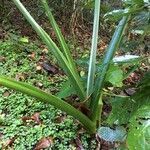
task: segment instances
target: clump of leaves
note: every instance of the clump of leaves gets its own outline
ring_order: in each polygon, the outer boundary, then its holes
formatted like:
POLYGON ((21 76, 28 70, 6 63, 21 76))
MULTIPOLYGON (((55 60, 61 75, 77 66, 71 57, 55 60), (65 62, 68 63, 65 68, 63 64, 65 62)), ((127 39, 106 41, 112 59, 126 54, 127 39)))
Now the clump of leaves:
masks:
MULTIPOLYGON (((124 10, 117 11, 109 13, 105 16, 113 18, 113 14, 117 18, 121 19, 108 46, 106 53, 101 64, 101 67, 98 73, 96 71, 96 53, 98 40, 99 18, 100 12, 100 8, 101 0, 95 0, 94 21, 92 42, 90 58, 89 62, 87 80, 86 85, 86 89, 84 86, 75 64, 68 46, 53 16, 46 0, 41 0, 45 10, 46 14, 55 33, 58 40, 59 46, 57 46, 58 44, 54 42, 51 38, 33 18, 26 9, 22 3, 18 0, 12 0, 19 9, 41 38, 46 44, 57 60, 59 65, 63 70, 68 77, 69 81, 74 89, 76 96, 80 99, 76 99, 80 107, 75 107, 66 101, 64 101, 58 97, 54 96, 53 94, 47 93, 35 87, 30 85, 23 82, 18 82, 8 78, 4 76, 0 76, 0 83, 5 86, 9 88, 14 89, 29 95, 38 99, 43 102, 48 103, 65 112, 77 119, 84 125, 88 132, 92 133, 96 133, 96 131, 101 122, 101 117, 103 104, 103 100, 102 98, 103 94, 103 90, 106 80, 116 87, 121 87, 122 85, 123 72, 114 65, 114 70, 108 71, 111 65, 113 57, 115 53, 119 47, 124 33, 129 20, 133 15, 140 11, 149 10, 147 5, 145 9, 145 4, 143 0, 133 1, 128 1, 127 6, 124 10), (89 113, 86 113, 79 108, 84 108, 89 113), (109 75, 107 78, 107 71, 109 75), (116 73, 118 77, 115 76, 116 73)), ((136 101, 136 96, 131 97, 131 99, 128 99, 128 103, 127 105, 131 104, 129 108, 133 109, 135 103, 130 103, 130 101, 136 101)), ((138 103, 136 103, 136 108, 139 109, 138 103)), ((138 98, 142 97, 142 94, 138 98)), ((131 114, 135 111, 133 110, 131 114)))

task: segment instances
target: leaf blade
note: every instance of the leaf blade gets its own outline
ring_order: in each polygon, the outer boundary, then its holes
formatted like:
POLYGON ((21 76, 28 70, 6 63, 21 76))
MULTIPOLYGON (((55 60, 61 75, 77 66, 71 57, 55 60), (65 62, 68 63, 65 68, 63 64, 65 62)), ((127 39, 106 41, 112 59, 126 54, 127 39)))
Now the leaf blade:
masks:
POLYGON ((94 133, 96 129, 95 127, 96 127, 94 123, 86 116, 78 110, 69 104, 64 101, 63 101, 59 98, 51 94, 49 94, 40 90, 35 87, 22 82, 15 81, 11 79, 7 78, 3 76, 0 76, 0 85, 2 85, 9 88, 13 89, 36 98, 41 101, 44 102, 48 103, 61 110, 64 111, 70 115, 74 117, 80 121, 85 127, 89 132, 94 133))
POLYGON ((68 62, 67 60, 63 54, 57 46, 49 36, 37 23, 29 13, 20 1, 21 0, 13 0, 13 1, 20 11, 21 11, 25 18, 26 18, 33 28, 44 42, 45 42, 48 47, 50 51, 52 51, 53 54, 56 58, 59 63, 59 64, 68 76, 74 87, 76 91, 76 92, 82 101, 83 100, 85 99, 85 93, 83 87, 83 86, 80 80, 77 76, 72 70, 72 67, 71 69, 69 64, 68 66, 68 62))

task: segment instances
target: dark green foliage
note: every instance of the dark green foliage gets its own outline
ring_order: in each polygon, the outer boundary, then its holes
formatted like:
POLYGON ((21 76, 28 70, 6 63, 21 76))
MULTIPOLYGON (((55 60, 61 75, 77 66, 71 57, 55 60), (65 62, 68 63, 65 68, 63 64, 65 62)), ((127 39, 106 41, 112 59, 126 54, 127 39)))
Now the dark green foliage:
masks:
POLYGON ((149 86, 150 81, 149 76, 150 76, 150 72, 148 72, 139 84, 138 90, 137 91, 134 95, 129 98, 116 98, 111 100, 112 107, 112 111, 107 121, 110 125, 113 125, 114 124, 118 126, 119 125, 126 125, 129 129, 128 135, 127 138, 128 147, 131 149, 139 149, 137 150, 143 149, 147 150, 150 145, 149 146, 150 133, 149 135, 150 129, 150 123, 149 125, 150 117, 150 84, 149 86))

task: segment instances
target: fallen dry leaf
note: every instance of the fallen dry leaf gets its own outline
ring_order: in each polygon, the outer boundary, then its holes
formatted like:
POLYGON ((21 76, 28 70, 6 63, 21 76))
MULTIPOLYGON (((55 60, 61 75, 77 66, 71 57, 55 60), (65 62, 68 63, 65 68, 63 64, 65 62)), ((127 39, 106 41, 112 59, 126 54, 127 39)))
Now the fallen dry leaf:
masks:
POLYGON ((14 142, 16 138, 17 137, 12 137, 14 138, 9 139, 4 142, 4 144, 2 144, 2 149, 6 149, 7 147, 12 145, 14 142))
POLYGON ((124 90, 127 95, 129 96, 133 95, 136 91, 136 89, 134 88, 129 88, 124 90))
POLYGON ((24 73, 18 73, 17 75, 16 73, 15 79, 18 81, 23 81, 27 78, 28 74, 24 73))
POLYGON ((42 69, 43 68, 39 65, 36 66, 36 71, 41 71, 42 69))
POLYGON ((3 94, 4 97, 8 97, 10 94, 10 92, 9 91, 5 91, 3 94))
POLYGON ((22 121, 26 123, 28 120, 32 120, 33 121, 39 125, 42 123, 40 119, 40 113, 36 112, 38 113, 36 113, 30 117, 31 116, 24 116, 22 117, 22 121))
POLYGON ((46 48, 45 47, 42 51, 42 53, 48 54, 46 53, 48 53, 48 49, 46 48))
POLYGON ((39 139, 39 143, 38 141, 34 149, 32 150, 39 150, 51 147, 53 144, 53 138, 51 137, 44 137, 46 138, 42 138, 40 141, 39 139))
POLYGON ((31 115, 31 119, 35 121, 37 124, 41 124, 40 115, 40 113, 35 113, 32 117, 31 115))
POLYGON ((77 150, 84 150, 83 146, 80 139, 79 138, 78 136, 75 141, 77 146, 77 150))
POLYGON ((26 123, 28 120, 31 120, 31 117, 27 116, 24 116, 20 119, 22 119, 22 121, 26 123))
POLYGON ((2 139, 3 135, 4 134, 0 133, 0 139, 2 139))
POLYGON ((0 57, 0 62, 2 62, 6 61, 6 58, 1 56, 0 57))
POLYGON ((44 62, 42 65, 43 69, 47 71, 49 73, 56 74, 58 72, 57 68, 53 66, 49 63, 48 62, 44 62))
POLYGON ((33 60, 35 59, 35 52, 33 52, 29 55, 28 56, 29 58, 33 60))

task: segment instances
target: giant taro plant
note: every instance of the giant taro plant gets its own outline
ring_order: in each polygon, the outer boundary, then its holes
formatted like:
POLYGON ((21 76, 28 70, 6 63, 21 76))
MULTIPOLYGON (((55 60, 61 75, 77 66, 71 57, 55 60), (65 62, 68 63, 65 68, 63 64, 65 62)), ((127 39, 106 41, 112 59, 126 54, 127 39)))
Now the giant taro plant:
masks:
MULTIPOLYGON (((105 15, 108 19, 111 15, 112 16, 120 20, 113 35, 105 54, 98 73, 97 74, 96 67, 96 56, 98 36, 99 26, 100 7, 101 1, 99 0, 95 0, 95 9, 94 14, 93 33, 91 50, 87 80, 87 85, 85 88, 83 85, 82 80, 78 73, 78 70, 63 36, 60 29, 57 24, 53 16, 46 0, 41 0, 46 14, 55 33, 59 43, 59 47, 44 30, 34 19, 19 0, 13 0, 13 1, 20 11, 32 26, 39 36, 47 46, 49 50, 56 58, 60 67, 64 70, 65 74, 68 76, 70 84, 79 98, 81 103, 89 110, 89 114, 85 114, 74 107, 60 98, 51 94, 46 93, 37 88, 22 82, 16 81, 13 80, 1 75, 0 78, 0 84, 7 87, 21 92, 36 98, 43 102, 48 103, 72 116, 81 122, 81 123, 90 134, 96 133, 101 123, 101 117, 103 105, 103 101, 102 100, 104 84, 105 83, 110 65, 112 65, 112 60, 115 53, 118 49, 121 42, 122 37, 124 33, 129 20, 134 15, 139 11, 143 11, 148 5, 142 0, 133 0, 124 1, 127 8, 123 10, 114 11, 105 15)), ((129 129, 129 133, 127 137, 128 141, 128 148, 134 149, 135 144, 140 144, 138 141, 146 142, 150 137, 150 125, 149 123, 150 115, 148 110, 149 106, 148 101, 150 97, 146 89, 146 97, 143 93, 140 97, 136 93, 130 98, 116 98, 112 101, 112 105, 113 109, 107 121, 110 125, 117 123, 116 125, 119 125, 130 122, 129 129), (140 102, 139 97, 147 99, 142 103, 140 102), (134 110, 134 113, 128 115, 128 110, 130 107, 130 111, 134 110), (137 119, 137 117, 142 125, 143 126, 139 126, 137 119), (123 115, 121 119, 119 115, 123 115), (126 119, 126 115, 129 117, 126 119), (131 142, 132 137, 133 141, 131 142)), ((112 130, 109 128, 101 127, 98 131, 101 137, 107 140, 113 141, 117 141, 126 137, 126 132, 120 129, 112 130)), ((145 147, 148 147, 150 145, 147 141, 145 147)), ((141 88, 138 90, 144 92, 141 88)), ((150 85, 147 85, 149 89, 150 85)))

